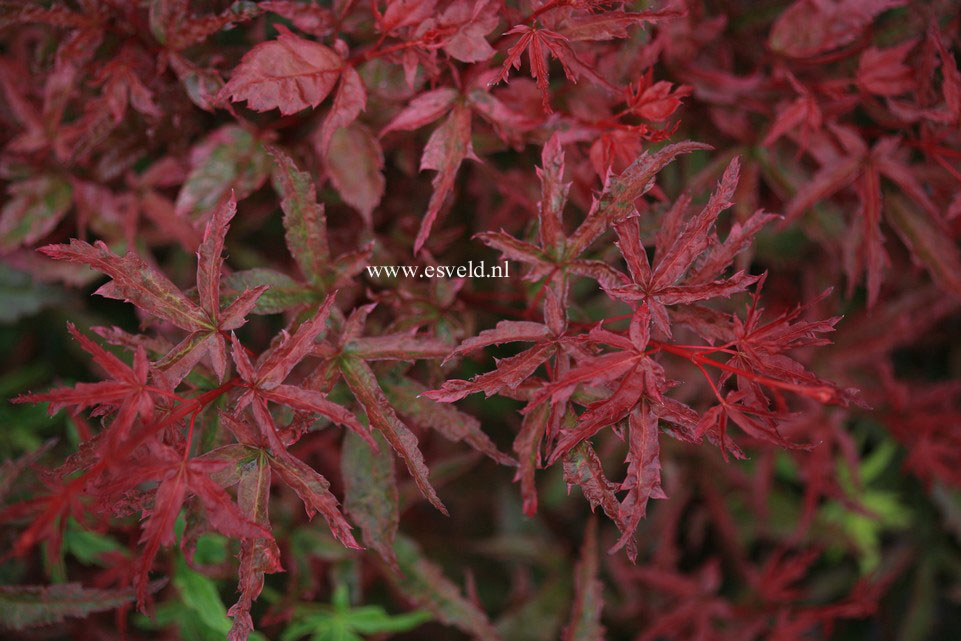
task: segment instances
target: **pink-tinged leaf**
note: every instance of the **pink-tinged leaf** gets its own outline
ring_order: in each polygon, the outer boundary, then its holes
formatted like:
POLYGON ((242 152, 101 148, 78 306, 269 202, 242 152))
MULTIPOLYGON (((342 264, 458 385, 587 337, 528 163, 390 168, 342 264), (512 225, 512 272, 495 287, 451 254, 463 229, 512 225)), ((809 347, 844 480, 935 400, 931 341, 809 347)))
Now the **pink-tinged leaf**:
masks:
POLYGON ((262 392, 264 398, 297 410, 311 412, 327 419, 335 423, 346 427, 364 439, 371 447, 375 447, 369 430, 359 422, 351 412, 342 406, 326 399, 323 394, 317 391, 283 384, 262 392))
POLYGON ((387 34, 402 27, 416 25, 428 18, 434 13, 436 0, 394 0, 389 3, 382 17, 378 22, 378 27, 382 33, 387 34))
MULTIPOLYGON (((168 389, 173 389, 214 347, 214 343, 218 341, 219 334, 209 330, 204 330, 191 333, 175 346, 169 349, 164 356, 154 363, 155 369, 159 375, 158 377, 168 389)), ((221 372, 216 372, 220 376, 221 372)))
POLYGON ((944 44, 941 32, 933 20, 928 28, 928 36, 934 43, 939 55, 943 79, 942 90, 951 122, 961 122, 961 73, 958 69, 954 56, 944 44))
POLYGON ((652 273, 646 250, 641 242, 636 220, 631 217, 614 224, 615 232, 618 239, 616 244, 625 261, 632 279, 636 283, 650 283, 652 273))
POLYGON ((393 547, 399 524, 399 500, 393 460, 383 437, 377 436, 380 442, 379 451, 375 451, 360 439, 349 433, 344 438, 341 459, 341 469, 345 492, 344 506, 351 519, 360 526, 364 543, 368 547, 374 549, 396 573, 399 569, 393 547))
POLYGON ((605 262, 597 260, 578 259, 568 263, 568 269, 570 273, 593 279, 604 289, 611 289, 629 285, 629 281, 625 275, 605 262))
POLYGON ((272 347, 262 355, 257 368, 256 379, 259 386, 264 389, 270 389, 281 384, 300 361, 312 351, 315 338, 326 329, 326 323, 336 296, 336 291, 328 296, 313 317, 302 323, 294 333, 272 347))
POLYGON ((612 395, 608 398, 591 406, 579 418, 577 425, 560 437, 548 461, 550 466, 570 451, 573 447, 589 438, 605 427, 615 424, 626 416, 639 401, 646 387, 639 368, 626 372, 612 395))
POLYGON ((603 585, 598 577, 599 567, 598 558, 597 523, 595 518, 591 518, 588 522, 579 560, 575 568, 574 575, 575 596, 570 615, 570 621, 562 633, 562 641, 603 641, 606 631, 600 620, 603 607, 603 585))
POLYGON ((630 215, 634 210, 636 200, 646 193, 653 187, 656 174, 679 155, 700 150, 708 150, 712 147, 699 143, 683 142, 667 146, 653 153, 645 152, 618 176, 609 180, 599 200, 595 201, 588 216, 572 235, 568 245, 568 254, 573 257, 579 255, 613 223, 630 215))
POLYGON ((542 165, 536 170, 541 183, 542 198, 539 204, 539 234, 541 245, 546 248, 551 247, 559 248, 565 238, 563 222, 563 208, 566 203, 571 182, 564 182, 565 159, 560 134, 556 131, 544 146, 541 159, 542 165))
POLYGON ((886 196, 885 217, 911 252, 913 258, 925 267, 936 284, 945 291, 956 297, 961 297, 961 251, 940 222, 926 214, 917 210, 911 201, 896 194, 886 196))
POLYGON ((251 446, 255 448, 262 446, 262 439, 256 427, 243 418, 224 412, 219 412, 220 425, 227 429, 239 443, 234 445, 230 445, 217 448, 204 456, 209 455, 214 458, 219 458, 211 453, 225 449, 237 447, 242 448, 233 452, 229 451, 224 454, 224 460, 234 460, 238 463, 249 462, 251 446), (234 458, 240 455, 244 458, 234 458))
POLYGON ((630 103, 633 112, 642 118, 654 122, 661 122, 670 117, 680 106, 683 99, 692 94, 692 88, 687 85, 681 85, 675 88, 671 82, 665 81, 658 81, 645 88, 635 96, 631 96, 630 103))
POLYGON ((647 349, 651 336, 651 314, 648 305, 640 305, 634 312, 631 318, 628 334, 630 340, 631 348, 641 353, 647 349))
POLYGON ((336 20, 336 16, 331 9, 313 4, 309 4, 293 0, 268 0, 257 3, 260 9, 274 13, 290 20, 297 29, 319 37, 329 35, 336 20))
POLYGON ((843 46, 853 42, 878 14, 888 9, 905 5, 907 0, 841 0, 826 2, 813 2, 809 0, 797 0, 779 16, 772 26, 767 45, 775 52, 796 58, 808 58, 843 46))
POLYGON ((367 129, 358 123, 354 123, 349 126, 336 130, 332 135, 329 146, 329 152, 324 156, 324 166, 337 192, 346 203, 359 212, 368 227, 372 225, 372 213, 380 202, 385 190, 385 179, 383 173, 384 158, 380 143, 367 129))
POLYGON ((205 111, 213 113, 217 105, 217 97, 224 85, 222 77, 216 69, 199 67, 194 65, 186 58, 172 51, 169 54, 170 64, 184 88, 190 100, 197 106, 205 111))
POLYGON ((714 298, 725 298, 737 293, 744 291, 751 285, 755 283, 760 277, 742 272, 738 272, 729 278, 696 285, 683 285, 672 287, 666 287, 657 291, 657 301, 663 305, 689 304, 714 298))
POLYGON ((189 299, 164 275, 143 262, 140 258, 129 252, 124 258, 113 254, 102 241, 97 241, 94 245, 72 238, 69 245, 48 245, 39 250, 55 260, 64 260, 87 265, 110 276, 113 280, 97 291, 106 297, 122 299, 132 303, 144 311, 156 317, 167 321, 187 331, 210 330, 214 329, 207 314, 189 299))
POLYGON ((351 342, 361 337, 365 327, 368 316, 376 307, 378 303, 369 303, 371 304, 362 305, 353 309, 343 325, 341 341, 345 343, 351 342))
POLYGON ((911 167, 899 161, 894 155, 893 150, 901 140, 894 138, 883 138, 877 143, 872 151, 872 160, 877 170, 885 177, 893 182, 912 200, 926 211, 932 218, 940 218, 942 214, 941 210, 932 200, 911 167), (888 148, 892 149, 892 153, 887 153, 888 148))
POLYGON ((366 412, 370 425, 379 430, 394 450, 403 461, 421 493, 443 514, 449 514, 429 482, 429 472, 417 443, 417 437, 398 418, 381 388, 373 371, 362 361, 355 358, 345 357, 340 359, 340 370, 350 390, 366 412))
POLYGON ((253 311, 260 301, 260 297, 271 288, 270 285, 261 285, 250 289, 246 289, 225 308, 221 311, 219 321, 219 326, 221 330, 230 331, 238 328, 246 322, 246 316, 253 311))
POLYGON ((229 223, 236 213, 236 200, 232 197, 216 209, 206 226, 203 240, 197 253, 198 260, 197 271, 197 285, 201 307, 209 314, 212 320, 216 322, 220 306, 220 282, 223 263, 223 253, 225 238, 229 227, 229 223))
POLYGON ((29 245, 44 237, 55 228, 70 208, 73 201, 73 192, 70 182, 57 175, 50 174, 38 176, 10 184, 8 188, 8 198, 0 211, 0 249, 9 250, 24 245, 29 245))
POLYGON ((438 18, 438 27, 444 30, 453 29, 454 33, 446 41, 443 48, 451 57, 462 62, 471 63, 484 61, 494 55, 495 51, 485 38, 499 23, 499 4, 492 0, 456 0, 450 2, 438 18))
POLYGON ((329 482, 309 465, 285 452, 282 456, 275 456, 270 459, 271 468, 285 484, 289 486, 303 500, 309 519, 319 512, 327 523, 334 537, 346 547, 352 549, 362 549, 353 536, 351 526, 340 511, 338 502, 329 489, 329 482))
POLYGON ((448 117, 432 134, 424 150, 420 166, 420 170, 430 169, 438 172, 432 181, 433 191, 428 207, 414 243, 414 253, 418 254, 428 238, 434 222, 445 200, 453 189, 455 177, 462 161, 466 158, 476 158, 471 145, 471 113, 469 108, 462 104, 456 104, 448 117))
MULTIPOLYGON (((239 579, 238 589, 241 597, 226 613, 235 620, 228 635, 228 641, 245 641, 253 627, 250 612, 253 602, 261 594, 264 584, 264 574, 284 571, 280 562, 280 550, 272 537, 242 539, 240 546, 239 579)), ((256 457, 255 464, 243 466, 237 489, 238 505, 246 519, 265 527, 270 525, 268 510, 270 494, 271 468, 266 457, 262 453, 256 457)))
POLYGON ((474 638, 484 641, 502 641, 497 629, 493 626, 485 613, 471 600, 465 597, 457 586, 445 576, 441 568, 426 558, 415 542, 400 536, 395 545, 395 551, 400 569, 400 573, 389 573, 388 578, 403 597, 432 613, 443 624, 455 627, 474 638))
POLYGON ((634 533, 641 519, 645 517, 648 499, 662 499, 667 498, 661 487, 661 471, 659 449, 659 436, 658 419, 651 409, 649 402, 645 399, 632 410, 629 420, 628 459, 628 471, 621 488, 629 492, 621 504, 619 512, 621 521, 625 524, 625 530, 614 549, 619 549, 625 545, 633 544, 634 533))
POLYGON ((508 259, 541 267, 549 266, 543 255, 542 251, 535 245, 519 239, 502 231, 496 232, 483 232, 475 235, 474 237, 490 247, 500 252, 504 257, 508 259))
POLYGON ((518 469, 513 480, 520 483, 523 503, 523 510, 526 515, 531 517, 536 514, 538 505, 537 491, 535 481, 535 473, 537 468, 541 467, 541 446, 553 408, 550 403, 541 403, 523 416, 521 427, 513 443, 513 450, 517 456, 518 462, 518 469))
POLYGON ((452 441, 457 442, 462 441, 501 464, 510 466, 517 465, 512 458, 500 452, 494 443, 483 431, 480 422, 473 417, 458 410, 450 405, 438 403, 421 396, 427 389, 419 383, 406 377, 385 384, 385 394, 396 411, 413 425, 422 429, 432 429, 452 441))
POLYGON ((351 124, 365 108, 367 99, 366 89, 362 79, 353 67, 348 66, 344 68, 331 108, 320 129, 317 142, 317 148, 322 158, 328 157, 331 138, 336 131, 351 124))
POLYGON ((200 498, 204 506, 209 523, 217 531, 227 536, 235 538, 263 538, 272 539, 268 524, 259 524, 248 518, 233 501, 229 494, 205 473, 201 472, 191 472, 189 480, 191 491, 200 498))
POLYGON ((154 35, 171 50, 179 51, 199 42, 233 24, 250 20, 262 13, 262 9, 257 4, 249 2, 234 2, 217 14, 191 15, 185 10, 180 10, 185 4, 178 1, 167 3, 162 0, 151 4, 151 8, 168 4, 176 6, 176 11, 165 15, 173 17, 170 21, 164 24, 150 20, 154 35))
POLYGON ((146 544, 140 560, 136 585, 138 606, 141 611, 145 611, 148 588, 148 574, 159 549, 163 545, 171 545, 174 541, 174 524, 186 497, 186 474, 179 472, 161 482, 154 495, 154 503, 145 520, 140 542, 146 544))
POLYGON ((460 93, 452 87, 442 87, 419 95, 415 98, 382 129, 379 136, 382 137, 389 132, 397 130, 403 131, 417 129, 436 120, 445 114, 453 105, 460 93))
POLYGON ((331 91, 344 64, 341 58, 331 49, 321 44, 296 36, 280 24, 275 27, 281 32, 276 40, 260 43, 244 55, 240 63, 233 71, 230 79, 221 92, 220 97, 235 102, 246 100, 249 108, 258 111, 266 111, 276 108, 284 115, 292 114, 309 107, 316 107, 331 91))
MULTIPOLYGON (((592 512, 599 506, 610 519, 622 530, 626 529, 621 521, 620 504, 615 494, 619 488, 607 479, 600 460, 588 441, 584 441, 572 448, 563 461, 564 479, 568 486, 568 492, 573 484, 579 486, 584 496, 590 503, 592 512)), ((628 556, 633 561, 636 557, 636 547, 633 543, 633 531, 630 531, 632 537, 628 544, 628 556)))
POLYGON ((98 365, 109 375, 116 380, 124 382, 132 386, 141 386, 146 384, 148 371, 143 348, 137 349, 136 364, 136 371, 127 365, 113 354, 109 352, 78 331, 73 323, 67 322, 68 330, 86 352, 92 356, 94 362, 98 365))
POLYGON ((747 250, 751 245, 755 236, 765 224, 773 220, 780 219, 777 215, 758 210, 745 221, 733 223, 729 232, 723 243, 714 246, 703 261, 699 263, 698 267, 686 277, 685 283, 691 285, 703 284, 721 275, 739 254, 747 250))
POLYGON ((852 156, 846 156, 838 159, 824 166, 808 181, 800 188, 785 208, 783 225, 793 222, 817 202, 826 198, 852 183, 862 169, 863 158, 852 156))
POLYGON ((506 81, 511 68, 520 69, 521 63, 521 55, 527 49, 531 76, 535 81, 542 98, 542 108, 545 114, 551 114, 552 110, 549 103, 548 86, 548 71, 546 57, 540 39, 535 37, 537 31, 526 25, 516 25, 504 35, 521 34, 517 42, 509 49, 502 66, 502 71, 498 81, 506 81))
POLYGON ((581 61, 565 35, 548 29, 525 25, 516 25, 504 35, 521 34, 519 39, 509 50, 502 66, 502 70, 498 81, 506 80, 511 68, 520 68, 520 59, 523 52, 527 50, 531 76, 541 93, 543 112, 549 115, 552 111, 549 100, 549 83, 547 57, 548 53, 559 61, 567 79, 576 82, 578 78, 586 77, 608 90, 617 91, 614 87, 600 76, 593 68, 581 61))
POLYGON ((730 162, 718 184, 717 188, 699 214, 687 222, 673 242, 663 253, 657 256, 653 274, 653 279, 659 288, 675 284, 689 268, 693 261, 709 247, 712 240, 710 233, 720 213, 732 205, 734 193, 738 182, 740 165, 739 159, 735 157, 730 162))
POLYGON ((275 160, 272 178, 274 187, 281 197, 281 207, 284 212, 284 223, 286 243, 289 251, 298 265, 303 276, 315 285, 320 284, 322 277, 330 267, 330 253, 327 238, 327 230, 324 206, 317 202, 316 188, 310 174, 300 170, 290 156, 278 148, 274 147, 269 150, 275 160))
MULTIPOLYGON (((7 629, 18 631, 61 623, 68 618, 87 618, 90 614, 119 608, 131 602, 135 595, 133 589, 104 589, 86 588, 78 583, 63 583, 50 585, 10 585, 0 586, 0 625, 7 629)), ((151 582, 145 588, 147 592, 156 592, 165 585, 166 580, 151 582)))
POLYGON ((823 121, 822 113, 816 100, 811 95, 802 95, 786 105, 781 106, 778 110, 777 115, 762 143, 765 146, 771 146, 781 137, 799 127, 805 127, 807 131, 816 131, 820 129, 823 121))
POLYGON ((479 335, 468 338, 446 356, 444 363, 453 358, 467 354, 483 347, 511 342, 540 342, 549 337, 551 333, 546 325, 528 321, 515 321, 505 320, 497 323, 495 328, 482 331, 479 335))
POLYGON ((618 378, 636 366, 637 362, 642 356, 634 352, 621 351, 604 354, 584 361, 571 369, 556 380, 545 386, 539 398, 544 399, 550 396, 555 402, 569 397, 573 391, 578 385, 588 382, 598 384, 602 384, 618 378))
POLYGON ((683 16, 684 12, 676 9, 668 8, 654 11, 630 12, 613 10, 571 15, 562 22, 559 31, 571 41, 600 41, 627 38, 629 34, 628 29, 633 26, 648 23, 654 23, 683 16))
POLYGON ((361 337, 351 341, 347 349, 353 355, 366 361, 391 360, 412 361, 422 359, 433 359, 445 357, 451 349, 449 344, 436 338, 425 336, 417 336, 409 334, 388 334, 379 336, 361 337))
POLYGON ((461 399, 470 394, 482 392, 488 397, 506 388, 513 389, 529 378, 535 370, 556 352, 556 346, 552 343, 542 343, 514 356, 496 361, 496 370, 479 375, 468 381, 457 379, 447 380, 440 389, 427 392, 423 396, 439 402, 453 402, 461 399))
POLYGON ((192 222, 202 220, 216 207, 233 195, 239 202, 262 186, 270 174, 270 158, 262 141, 248 130, 235 125, 227 125, 210 134, 191 151, 191 170, 178 195, 175 207, 176 214, 192 222))
POLYGON ((884 49, 868 48, 861 55, 856 77, 858 85, 862 90, 878 95, 887 96, 896 96, 912 90, 915 86, 915 81, 912 70, 904 61, 907 55, 917 43, 917 39, 912 38, 896 46, 884 49))
POLYGON ((881 217, 881 198, 880 175, 872 168, 859 175, 856 186, 860 202, 860 212, 864 230, 860 246, 861 262, 867 274, 867 304, 869 308, 873 307, 878 297, 884 270, 889 262, 887 255, 883 248, 883 238, 880 227, 881 217))

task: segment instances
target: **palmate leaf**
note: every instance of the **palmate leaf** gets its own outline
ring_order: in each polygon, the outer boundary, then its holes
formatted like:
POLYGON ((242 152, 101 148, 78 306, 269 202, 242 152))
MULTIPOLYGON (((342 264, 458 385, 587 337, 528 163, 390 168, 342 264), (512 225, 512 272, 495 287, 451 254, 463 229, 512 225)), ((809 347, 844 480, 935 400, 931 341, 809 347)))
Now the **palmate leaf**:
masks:
POLYGON ((155 317, 165 320, 182 329, 193 332, 213 328, 210 320, 201 308, 186 297, 166 276, 149 266, 136 255, 129 253, 123 257, 113 254, 104 243, 99 241, 93 245, 73 238, 68 245, 51 245, 41 248, 41 252, 52 258, 85 264, 110 276, 113 280, 97 292, 102 296, 127 300, 155 317))
POLYGON ((132 368, 79 332, 72 323, 68 323, 68 330, 80 344, 83 349, 91 355, 95 363, 114 380, 91 383, 78 383, 74 388, 54 390, 44 393, 22 395, 12 400, 16 403, 30 403, 49 402, 49 412, 53 414, 63 407, 71 407, 74 414, 85 407, 98 406, 104 411, 116 410, 116 417, 110 426, 111 438, 116 441, 124 440, 137 417, 148 421, 153 418, 155 403, 152 393, 146 389, 148 381, 148 364, 145 349, 140 345, 136 350, 132 368))
POLYGON ((140 542, 144 544, 144 550, 138 564, 137 587, 138 605, 142 611, 145 607, 148 574, 160 547, 173 544, 175 535, 174 524, 188 495, 196 496, 202 503, 212 528, 227 536, 239 538, 261 538, 272 540, 272 534, 268 528, 251 520, 243 514, 228 493, 211 478, 212 474, 230 465, 230 461, 198 457, 186 460, 170 447, 159 443, 152 443, 149 449, 150 459, 144 455, 117 485, 116 490, 120 493, 131 490, 141 483, 158 482, 152 507, 145 509, 140 542))
MULTIPOLYGON (((134 589, 123 589, 111 590, 86 588, 76 582, 65 584, 34 586, 26 585, 0 586, 0 627, 16 630, 20 630, 62 622, 69 617, 85 617, 92 613, 111 610, 131 603, 135 597, 134 589)), ((156 592, 166 584, 166 580, 159 580, 151 583, 146 589, 150 592, 156 592)))
POLYGON ((293 641, 310 634, 310 641, 363 641, 363 636, 406 632, 431 619, 429 612, 417 611, 394 615, 389 614, 382 608, 376 605, 352 607, 349 602, 347 585, 340 584, 335 588, 331 606, 321 606, 306 604, 296 607, 292 620, 280 637, 281 641, 293 641))
POLYGON ((237 102, 246 100, 251 110, 266 111, 277 108, 283 114, 291 114, 308 107, 316 107, 333 89, 344 63, 334 50, 315 42, 298 37, 280 23, 276 27, 280 33, 277 39, 259 44, 249 51, 233 71, 230 79, 221 92, 220 98, 237 102))
POLYGON ((85 264, 110 276, 112 280, 96 291, 102 296, 127 300, 149 314, 189 332, 188 336, 159 360, 155 366, 167 387, 174 388, 204 356, 208 356, 220 381, 225 379, 228 365, 225 332, 236 329, 246 323, 246 317, 266 289, 265 285, 245 290, 221 310, 220 283, 223 264, 222 253, 229 224, 236 212, 236 201, 232 192, 230 198, 219 205, 211 215, 198 251, 197 278, 199 305, 191 300, 163 274, 129 251, 124 257, 116 256, 100 241, 93 245, 72 238, 69 245, 49 245, 39 250, 52 258, 85 264))

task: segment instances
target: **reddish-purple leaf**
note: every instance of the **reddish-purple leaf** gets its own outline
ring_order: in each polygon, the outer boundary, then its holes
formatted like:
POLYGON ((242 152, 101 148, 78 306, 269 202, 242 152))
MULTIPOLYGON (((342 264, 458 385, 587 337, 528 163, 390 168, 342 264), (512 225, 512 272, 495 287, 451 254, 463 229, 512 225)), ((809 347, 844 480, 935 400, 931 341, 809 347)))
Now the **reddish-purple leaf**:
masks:
POLYGON ((414 253, 418 254, 428 238, 435 220, 445 200, 453 189, 455 177, 462 161, 466 158, 476 159, 471 144, 471 113, 469 108, 462 104, 456 104, 447 119, 432 134, 424 150, 420 166, 421 172, 425 169, 438 170, 432 182, 434 190, 414 244, 414 253))
POLYGON ((410 378, 404 377, 386 384, 384 390, 391 404, 400 415, 404 417, 413 425, 422 429, 433 429, 451 441, 462 441, 501 464, 512 466, 517 464, 512 458, 500 452, 490 438, 483 432, 480 421, 448 404, 439 403, 422 396, 427 390, 424 386, 410 378))
POLYGON ((449 87, 442 87, 419 95, 411 101, 409 105, 399 113, 381 130, 380 135, 382 137, 389 132, 397 130, 403 131, 417 129, 436 120, 445 114, 453 105, 459 94, 456 89, 449 87))
POLYGON ((215 329, 208 316, 203 310, 190 300, 164 275, 148 265, 131 252, 123 257, 113 254, 102 241, 97 241, 94 245, 73 238, 68 245, 49 245, 39 250, 51 258, 85 264, 110 276, 112 280, 97 291, 105 297, 127 300, 153 316, 167 321, 187 331, 208 330, 215 329))
POLYGON ((915 81, 911 68, 904 63, 904 59, 917 43, 917 39, 910 39, 893 47, 882 49, 872 47, 864 51, 861 55, 857 72, 857 84, 863 90, 877 95, 888 96, 896 96, 912 90, 915 86, 915 81))
POLYGON ((650 498, 661 499, 667 498, 661 487, 661 468, 659 454, 659 432, 657 416, 653 413, 648 400, 642 400, 632 411, 629 418, 628 461, 627 475, 620 489, 625 489, 629 492, 619 507, 619 515, 624 524, 624 531, 614 549, 633 544, 634 533, 640 520, 645 517, 647 503, 650 498))
POLYGON ((233 71, 230 79, 221 92, 220 98, 238 102, 247 100, 248 107, 259 112, 278 108, 282 114, 292 114, 309 107, 316 107, 330 93, 342 69, 343 61, 333 50, 321 44, 297 36, 278 23, 279 36, 276 40, 260 43, 244 55, 240 63, 233 71))
POLYGON ((269 460, 272 469, 284 483, 294 490, 304 503, 309 519, 319 512, 327 523, 334 537, 346 547, 353 549, 362 549, 353 536, 351 526, 340 511, 338 501, 330 491, 328 481, 314 469, 302 461, 288 454, 281 456, 276 455, 269 460))
POLYGON ((372 370, 360 359, 349 357, 342 357, 339 362, 340 370, 349 388, 366 412, 370 425, 380 431, 394 450, 402 459, 420 491, 438 510, 447 515, 447 511, 429 482, 429 473, 417 443, 417 437, 399 420, 384 394, 372 370))
POLYGON ((339 85, 329 112, 319 131, 317 148, 322 158, 326 158, 329 150, 331 138, 336 131, 351 124, 365 108, 367 99, 366 88, 360 76, 353 67, 347 66, 342 72, 339 85))
POLYGON ((353 123, 332 133, 329 145, 329 153, 323 154, 325 168, 335 188, 345 202, 360 213, 361 217, 368 227, 372 226, 372 212, 381 201, 385 188, 385 179, 383 173, 384 157, 379 141, 364 127, 358 123, 353 123))
POLYGON ((636 200, 653 188, 656 174, 679 155, 699 150, 706 150, 712 147, 699 143, 683 142, 664 147, 653 154, 645 152, 618 176, 609 180, 600 198, 595 201, 588 216, 571 237, 568 247, 568 254, 573 257, 580 254, 612 224, 630 215, 634 210, 636 200))
POLYGON ((603 586, 598 577, 599 568, 598 557, 597 528, 596 519, 591 518, 588 522, 579 560, 575 569, 574 578, 575 594, 569 621, 562 634, 562 641, 603 641, 606 631, 600 621, 603 604, 603 586))
MULTIPOLYGON (((572 485, 578 485, 591 506, 592 512, 599 506, 610 519, 617 524, 619 529, 626 530, 620 512, 620 505, 615 494, 619 488, 607 479, 600 460, 589 441, 583 441, 569 451, 563 461, 564 478, 569 490, 572 485)), ((628 556, 633 561, 636 557, 637 551, 633 539, 633 530, 625 533, 632 537, 628 542, 628 556)))

